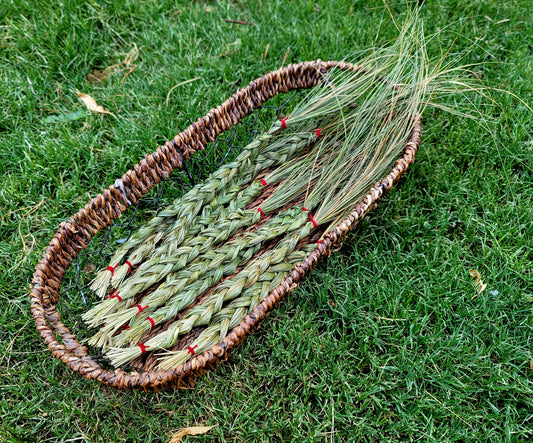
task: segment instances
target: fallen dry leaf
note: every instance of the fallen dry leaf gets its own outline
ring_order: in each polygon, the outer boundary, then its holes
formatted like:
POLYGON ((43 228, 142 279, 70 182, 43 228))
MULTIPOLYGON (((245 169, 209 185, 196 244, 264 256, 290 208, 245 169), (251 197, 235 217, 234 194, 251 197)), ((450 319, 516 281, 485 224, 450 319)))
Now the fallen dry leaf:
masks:
POLYGON ((200 435, 206 433, 216 426, 216 425, 212 426, 208 426, 190 427, 182 429, 175 433, 171 438, 170 443, 178 443, 182 441, 183 437, 190 435, 200 435))
POLYGON ((481 274, 476 270, 474 269, 469 272, 470 276, 474 279, 474 286, 477 293, 470 299, 473 299, 480 295, 486 288, 487 284, 483 283, 481 276, 481 274))
POLYGON ((115 116, 114 115, 114 114, 108 110, 103 108, 101 105, 97 105, 96 101, 89 95, 78 91, 76 91, 77 94, 80 99, 91 112, 93 112, 101 114, 107 114, 115 116))
POLYGON ((100 83, 105 81, 108 76, 121 71, 127 70, 126 74, 121 78, 121 84, 129 74, 136 70, 136 65, 133 64, 139 56, 139 52, 137 47, 135 43, 134 43, 132 48, 126 55, 124 59, 120 63, 110 66, 101 71, 95 67, 91 73, 87 74, 86 78, 89 82, 96 83, 100 83))
POLYGON ((103 72, 95 68, 91 71, 93 72, 86 75, 87 80, 93 83, 100 83, 104 82, 107 76, 107 74, 105 71, 103 72))

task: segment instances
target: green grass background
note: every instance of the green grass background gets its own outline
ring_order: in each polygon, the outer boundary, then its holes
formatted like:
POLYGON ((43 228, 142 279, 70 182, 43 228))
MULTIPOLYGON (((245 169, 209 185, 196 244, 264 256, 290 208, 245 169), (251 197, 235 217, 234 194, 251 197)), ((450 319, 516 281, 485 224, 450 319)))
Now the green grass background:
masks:
MULTIPOLYGON (((0 441, 168 441, 173 431, 186 426, 219 424, 215 429, 193 441, 533 441, 532 309, 533 305, 533 172, 532 114, 509 94, 495 95, 502 108, 488 109, 496 121, 497 141, 470 120, 432 111, 425 115, 422 147, 415 164, 401 183, 346 241, 343 249, 328 260, 266 320, 262 328, 217 369, 202 377, 192 391, 120 392, 81 378, 51 356, 34 328, 28 295, 33 269, 58 226, 142 158, 253 79, 281 65, 288 50, 286 63, 317 59, 341 59, 358 50, 388 42, 396 33, 388 11, 380 1, 310 1, 190 2, 139 0, 2 0, 0 12, 0 441), (118 117, 92 115, 70 122, 47 122, 46 117, 83 110, 75 89, 89 94, 118 117), (135 45, 139 52, 135 71, 118 70, 99 85, 88 81, 87 74, 121 62, 135 45), (488 287, 477 299, 468 270, 477 268, 488 287), (196 81, 174 88, 166 105, 166 97, 173 85, 198 77, 196 81), (243 20, 253 26, 226 23, 225 18, 243 20)), ((483 63, 474 70, 492 87, 510 90, 531 103, 533 84, 533 15, 528 1, 427 1, 420 11, 428 33, 442 32, 428 47, 433 57, 448 50, 455 39, 454 52, 470 48, 466 62, 483 63)), ((402 2, 389 5, 396 20, 400 23, 407 6, 402 2)))

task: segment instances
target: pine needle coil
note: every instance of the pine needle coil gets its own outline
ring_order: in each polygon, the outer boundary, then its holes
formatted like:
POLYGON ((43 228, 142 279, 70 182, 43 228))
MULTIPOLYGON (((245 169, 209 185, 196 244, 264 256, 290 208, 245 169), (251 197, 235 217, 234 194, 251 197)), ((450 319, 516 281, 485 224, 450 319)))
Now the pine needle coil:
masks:
POLYGON ((32 303, 31 310, 38 331, 52 353, 71 369, 86 377, 120 389, 134 389, 155 390, 172 387, 187 388, 193 386, 198 376, 226 358, 231 350, 257 329, 264 318, 288 293, 295 289, 305 276, 311 271, 321 258, 329 256, 333 250, 339 246, 347 234, 379 200, 405 172, 414 159, 420 140, 420 118, 415 124, 408 142, 401 157, 387 176, 377 183, 347 217, 325 236, 319 245, 306 259, 294 266, 287 278, 270 293, 237 327, 230 331, 222 341, 205 352, 194 356, 191 360, 172 369, 135 373, 118 369, 111 371, 104 369, 90 357, 85 346, 81 344, 62 322, 56 309, 62 279, 67 268, 81 250, 86 248, 93 236, 108 226, 130 206, 134 204, 156 184, 170 175, 174 169, 180 168, 187 159, 266 101, 278 94, 297 89, 305 89, 315 86, 326 72, 335 67, 344 70, 355 70, 359 68, 349 63, 314 61, 291 65, 268 74, 252 82, 218 107, 191 125, 183 132, 148 156, 121 178, 120 186, 111 186, 68 220, 62 223, 35 270, 30 297, 32 303))

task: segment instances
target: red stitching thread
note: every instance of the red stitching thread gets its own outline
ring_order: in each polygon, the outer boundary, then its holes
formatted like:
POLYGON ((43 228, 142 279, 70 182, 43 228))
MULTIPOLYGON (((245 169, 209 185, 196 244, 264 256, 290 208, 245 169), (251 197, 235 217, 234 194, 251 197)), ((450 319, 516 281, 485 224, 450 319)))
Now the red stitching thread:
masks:
POLYGON ((259 206, 258 208, 257 208, 263 218, 265 215, 263 211, 259 206))
POLYGON ((116 291, 107 297, 110 299, 117 298, 120 303, 122 301, 122 299, 119 295, 119 292, 116 291))
POLYGON ((321 132, 321 128, 317 128, 316 130, 316 134, 318 138, 321 138, 322 136, 321 132))
POLYGON ((311 214, 307 208, 303 207, 302 206, 302 210, 306 212, 308 212, 310 222, 313 224, 314 228, 317 228, 318 226, 317 222, 316 222, 311 214))
POLYGON ((131 261, 126 261, 125 264, 128 265, 129 269, 128 268, 128 272, 131 272, 133 269, 133 265, 129 262, 131 261))
POLYGON ((266 180, 262 179, 259 180, 261 184, 265 187, 267 186, 267 184, 266 180))
POLYGON ((192 346, 194 347, 189 346, 186 351, 192 355, 196 354, 195 353, 194 349, 199 346, 197 345, 192 346))
POLYGON ((137 305, 138 313, 135 315, 138 315, 144 310, 150 306, 148 305, 147 305, 144 307, 140 306, 142 305, 137 305))
POLYGON ((315 229, 316 227, 317 229, 318 225, 317 223, 314 219, 310 213, 309 214, 309 218, 315 229))
POLYGON ((125 329, 128 330, 132 328, 127 324, 125 324, 121 326, 121 329, 125 329))
POLYGON ((155 323, 153 319, 151 317, 147 317, 147 319, 151 324, 153 329, 154 326, 155 328, 155 323))
POLYGON ((114 272, 116 268, 119 264, 118 263, 114 266, 107 266, 106 270, 110 271, 112 276, 114 275, 114 272))
POLYGON ((142 354, 145 354, 146 353, 146 349, 150 347, 149 345, 145 345, 138 342, 137 341, 137 345, 140 347, 142 354))
POLYGON ((286 129, 287 127, 286 121, 288 120, 289 116, 288 116, 284 119, 280 116, 278 116, 280 120, 282 125, 282 129, 286 129))
POLYGON ((319 240, 315 243, 320 244, 322 244, 323 241, 321 240, 319 240))

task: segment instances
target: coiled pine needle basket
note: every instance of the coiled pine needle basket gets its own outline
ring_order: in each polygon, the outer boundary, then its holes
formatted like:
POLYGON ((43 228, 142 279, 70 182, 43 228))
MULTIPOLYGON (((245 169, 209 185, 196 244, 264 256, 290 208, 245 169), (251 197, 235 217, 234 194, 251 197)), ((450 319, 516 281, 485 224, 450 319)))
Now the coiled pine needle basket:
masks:
MULTIPOLYGON (((346 236, 392 187, 402 176, 413 162, 420 142, 421 123, 419 118, 414 124, 402 154, 388 174, 379 181, 355 207, 352 212, 333 229, 323 235, 320 245, 301 262, 295 265, 282 283, 269 293, 238 326, 228 332, 224 339, 207 351, 195 355, 187 362, 169 370, 153 370, 153 361, 147 360, 142 371, 108 370, 101 366, 96 359, 90 356, 87 347, 83 345, 62 321, 57 308, 63 278, 67 269, 96 234, 109 226, 154 186, 168 177, 174 170, 182 168, 188 159, 263 104, 276 95, 298 89, 307 89, 316 86, 326 73, 333 68, 344 70, 354 70, 358 67, 349 63, 321 60, 291 65, 268 74, 254 81, 155 151, 120 178, 121 186, 112 185, 94 198, 80 211, 62 223, 35 269, 30 296, 32 313, 38 331, 53 355, 79 374, 119 389, 133 389, 156 390, 175 387, 190 389, 201 374, 226 359, 231 351, 259 327, 261 322, 278 303, 299 284, 321 259, 330 255, 342 242, 346 236)), ((178 345, 187 348, 187 335, 178 345)))

